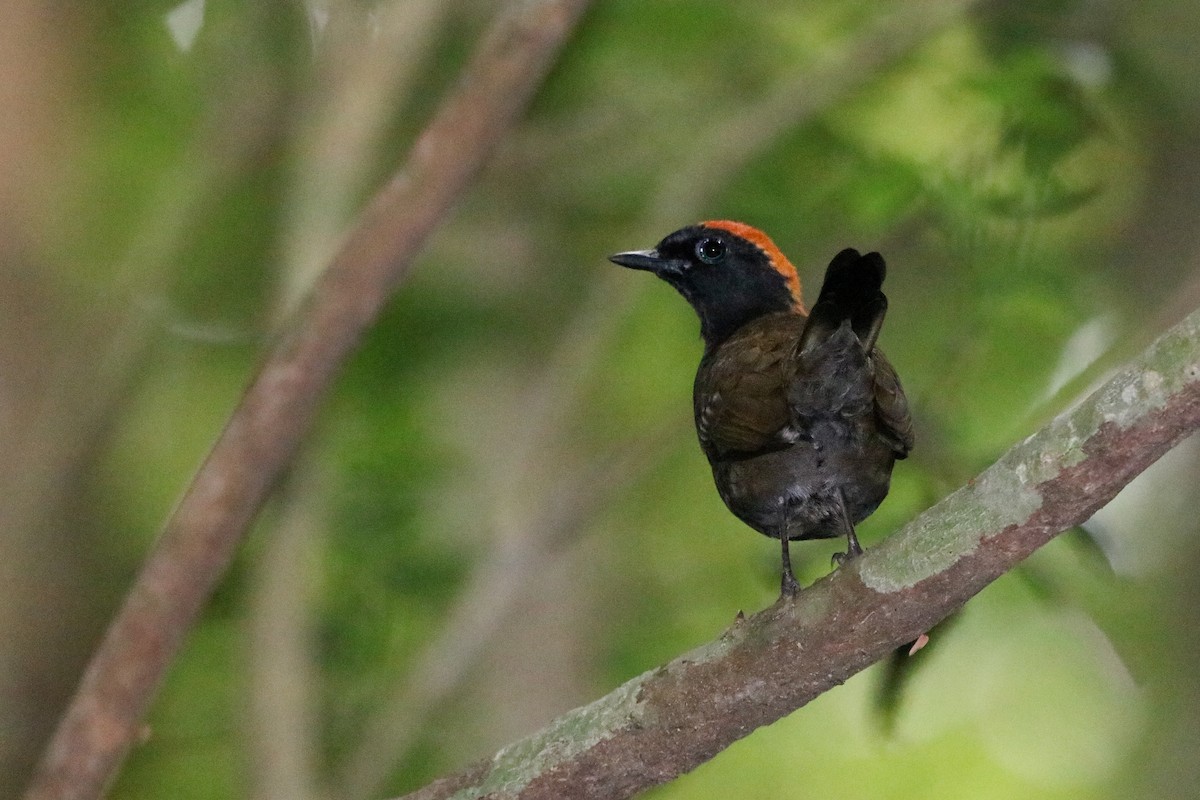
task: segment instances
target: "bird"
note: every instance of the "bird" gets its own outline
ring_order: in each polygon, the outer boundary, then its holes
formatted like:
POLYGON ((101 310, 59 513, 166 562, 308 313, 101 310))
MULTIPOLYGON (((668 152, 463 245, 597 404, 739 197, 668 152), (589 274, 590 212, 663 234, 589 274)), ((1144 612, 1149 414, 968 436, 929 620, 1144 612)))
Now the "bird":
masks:
POLYGON ((863 553, 854 526, 875 511, 888 493, 894 462, 906 458, 915 443, 909 406, 896 371, 876 346, 888 304, 882 288, 887 266, 880 253, 845 249, 833 256, 812 309, 806 310, 796 269, 766 233, 739 221, 713 220, 682 228, 664 237, 653 249, 622 252, 608 257, 619 266, 650 272, 676 289, 697 312, 704 348, 693 386, 693 411, 699 443, 711 467, 718 494, 731 512, 752 529, 780 541, 782 561, 781 596, 795 597, 800 589, 791 565, 788 541, 845 537, 847 550, 833 557, 838 566, 863 553))

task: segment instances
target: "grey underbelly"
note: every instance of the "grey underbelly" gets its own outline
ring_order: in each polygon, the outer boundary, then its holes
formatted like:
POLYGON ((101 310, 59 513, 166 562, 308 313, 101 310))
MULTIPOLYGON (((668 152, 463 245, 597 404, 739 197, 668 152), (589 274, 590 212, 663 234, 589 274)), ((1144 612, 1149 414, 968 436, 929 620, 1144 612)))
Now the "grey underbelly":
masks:
POLYGON ((786 524, 789 539, 829 538, 844 535, 839 506, 843 496, 851 523, 860 522, 876 509, 888 492, 892 462, 891 452, 880 442, 878 451, 865 458, 859 449, 851 456, 847 448, 816 448, 810 443, 800 443, 787 449, 714 465, 714 474, 722 499, 733 513, 753 528, 766 535, 777 537, 786 524))

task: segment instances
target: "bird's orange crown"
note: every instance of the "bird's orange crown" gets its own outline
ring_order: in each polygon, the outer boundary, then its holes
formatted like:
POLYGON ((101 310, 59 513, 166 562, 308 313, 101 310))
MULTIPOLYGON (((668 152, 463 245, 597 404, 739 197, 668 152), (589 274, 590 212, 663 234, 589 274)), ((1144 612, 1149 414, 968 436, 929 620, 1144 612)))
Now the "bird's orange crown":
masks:
POLYGON ((803 303, 801 284, 796 269, 789 260, 767 234, 756 228, 741 222, 729 220, 713 220, 700 223, 705 227, 721 229, 740 237, 754 244, 766 255, 773 269, 782 275, 788 286, 796 306, 802 313, 806 313, 803 303))

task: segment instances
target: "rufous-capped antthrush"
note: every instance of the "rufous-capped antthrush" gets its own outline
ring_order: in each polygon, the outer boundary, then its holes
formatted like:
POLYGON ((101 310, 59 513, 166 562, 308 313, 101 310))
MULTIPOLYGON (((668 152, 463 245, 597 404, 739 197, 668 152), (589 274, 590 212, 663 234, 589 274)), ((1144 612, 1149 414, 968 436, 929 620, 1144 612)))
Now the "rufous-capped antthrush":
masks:
POLYGON ((677 289, 699 314, 704 351, 694 383, 694 416, 700 444, 710 463, 719 495, 731 511, 752 528, 782 542, 782 594, 792 596, 799 590, 790 562, 788 540, 846 537, 847 551, 838 562, 862 553, 853 527, 876 509, 887 494, 894 461, 906 457, 913 445, 913 429, 907 401, 895 371, 876 345, 888 303, 881 290, 886 265, 880 254, 843 250, 829 263, 818 299, 806 314, 796 269, 764 233, 740 222, 711 221, 672 232, 652 250, 623 252, 610 257, 616 264, 653 273, 677 289))

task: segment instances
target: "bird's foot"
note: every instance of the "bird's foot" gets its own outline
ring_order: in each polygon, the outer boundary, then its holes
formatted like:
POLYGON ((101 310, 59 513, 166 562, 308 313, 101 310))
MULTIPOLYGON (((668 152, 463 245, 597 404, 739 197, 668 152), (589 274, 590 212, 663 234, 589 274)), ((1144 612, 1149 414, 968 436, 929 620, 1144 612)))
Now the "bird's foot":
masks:
POLYGON ((863 550, 857 538, 852 521, 847 511, 846 499, 840 489, 837 496, 838 502, 837 507, 847 544, 847 553, 835 553, 832 558, 832 562, 835 567, 839 567, 863 554, 863 550))
POLYGON ((863 549, 858 545, 856 540, 854 546, 844 553, 838 552, 833 554, 831 560, 832 566, 836 568, 842 566, 863 554, 863 549))

